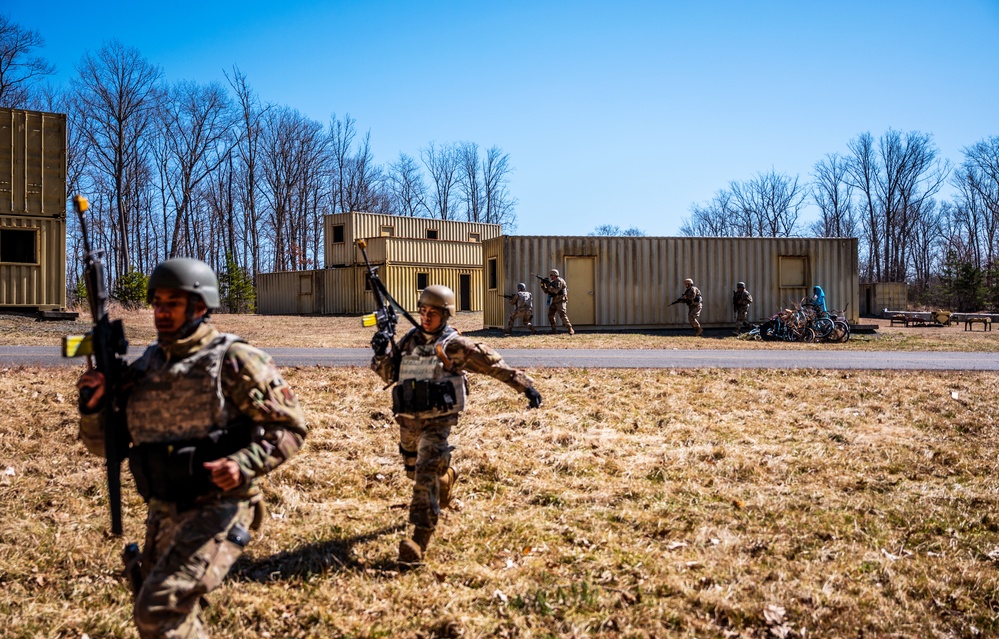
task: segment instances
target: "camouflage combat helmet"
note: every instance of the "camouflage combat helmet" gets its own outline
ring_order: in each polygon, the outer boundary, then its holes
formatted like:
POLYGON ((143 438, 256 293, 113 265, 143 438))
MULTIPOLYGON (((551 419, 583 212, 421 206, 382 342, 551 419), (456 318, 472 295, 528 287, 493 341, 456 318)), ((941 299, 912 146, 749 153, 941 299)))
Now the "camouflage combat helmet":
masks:
POLYGON ((737 284, 737 288, 742 289, 744 289, 746 286, 744 282, 738 282, 737 284))
POLYGON ((147 286, 147 303, 151 303, 156 289, 162 288, 183 290, 200 296, 210 311, 220 307, 219 287, 217 277, 209 265, 199 260, 190 258, 173 258, 165 261, 156 266, 149 278, 147 286))
POLYGON ((421 294, 418 301, 418 306, 431 306, 445 311, 445 317, 449 316, 456 312, 455 299, 455 294, 449 287, 442 285, 431 285, 424 289, 421 294))
POLYGON ((558 270, 553 268, 549 272, 549 276, 553 275, 557 277, 561 276, 558 270))
POLYGON ((685 286, 693 286, 693 280, 689 278, 688 278, 683 281, 685 286))
POLYGON ((524 283, 518 283, 517 286, 517 290, 520 291, 526 291, 526 284, 524 283))

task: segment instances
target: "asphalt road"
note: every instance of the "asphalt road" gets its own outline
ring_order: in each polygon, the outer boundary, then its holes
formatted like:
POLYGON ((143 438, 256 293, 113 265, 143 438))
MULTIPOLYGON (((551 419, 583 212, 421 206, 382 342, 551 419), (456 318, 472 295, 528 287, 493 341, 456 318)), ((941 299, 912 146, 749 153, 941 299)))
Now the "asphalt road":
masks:
MULTIPOLYGON (((757 368, 782 369, 885 370, 976 370, 999 371, 999 353, 937 352, 837 351, 810 350, 640 350, 604 349, 498 349, 509 364, 521 368, 558 367, 579 368, 727 368, 734 369, 757 368)), ((371 357, 370 348, 323 349, 318 348, 267 348, 267 352, 271 354, 279 366, 356 366, 367 367, 371 357)), ((0 367, 24 365, 29 366, 80 366, 80 360, 67 360, 60 357, 59 347, 25 346, 0 346, 0 367)), ((136 348, 131 355, 136 356, 140 353, 136 348)))

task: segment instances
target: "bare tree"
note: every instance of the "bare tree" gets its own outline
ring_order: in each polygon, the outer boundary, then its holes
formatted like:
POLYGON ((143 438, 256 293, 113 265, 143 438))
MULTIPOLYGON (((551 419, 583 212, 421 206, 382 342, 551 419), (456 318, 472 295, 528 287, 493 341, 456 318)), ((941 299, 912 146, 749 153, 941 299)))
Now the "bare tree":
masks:
POLYGON ((965 160, 955 174, 952 181, 959 191, 961 224, 966 232, 969 245, 974 254, 974 266, 987 272, 987 286, 994 287, 993 272, 999 259, 999 137, 990 137, 964 149, 965 160))
POLYGON ((608 237, 612 236, 629 237, 642 237, 646 236, 646 232, 636 227, 631 227, 624 229, 616 225, 608 224, 604 224, 595 228, 593 232, 589 233, 590 236, 599 236, 608 237))
POLYGON ((479 172, 479 164, 478 145, 470 142, 458 143, 455 148, 456 158, 458 165, 458 184, 461 195, 461 200, 465 209, 465 220, 478 223, 484 221, 482 218, 485 201, 482 193, 483 187, 479 172))
POLYGON ((817 163, 814 168, 812 188, 812 197, 820 212, 820 218, 811 227, 815 237, 857 237, 858 227, 854 212, 853 193, 853 186, 849 180, 849 161, 833 152, 817 163))
POLYGON ((9 16, 0 15, 0 106, 11 108, 29 108, 32 103, 32 91, 34 83, 43 77, 54 74, 56 69, 43 58, 34 54, 34 50, 44 47, 44 40, 38 31, 25 29, 13 22, 9 16))
POLYGON ((259 148, 263 130, 261 119, 269 107, 262 107, 247 81, 246 77, 238 68, 234 67, 231 76, 225 75, 236 95, 239 113, 239 132, 235 136, 237 140, 236 152, 241 162, 241 167, 234 176, 239 186, 238 190, 243 212, 243 226, 247 236, 243 244, 242 264, 249 267, 254 277, 260 268, 260 216, 257 209, 258 185, 258 164, 259 148))
POLYGON ((929 135, 918 132, 904 134, 890 129, 879 140, 876 146, 870 133, 863 133, 848 144, 853 155, 850 161, 850 183, 860 192, 864 210, 861 224, 866 252, 866 279, 874 281, 905 281, 908 273, 913 230, 919 212, 944 183, 949 172, 949 163, 937 160, 937 152, 929 135))
POLYGON ((115 264, 118 274, 126 274, 132 265, 127 241, 130 219, 126 201, 128 189, 127 170, 143 152, 142 146, 145 134, 152 123, 156 105, 159 98, 158 87, 162 72, 143 58, 137 49, 125 46, 117 40, 111 40, 95 54, 87 53, 78 67, 79 77, 72 81, 83 116, 82 123, 83 134, 91 151, 90 157, 98 169, 111 178, 113 214, 116 221, 115 264))
POLYGON ((443 220, 455 219, 456 215, 454 210, 456 196, 454 192, 458 185, 460 168, 458 154, 453 145, 446 145, 438 146, 432 141, 427 148, 421 150, 421 159, 429 172, 432 182, 432 188, 429 199, 432 215, 443 220))
POLYGON ((486 151, 486 155, 482 162, 482 169, 483 183, 482 194, 484 202, 484 219, 485 223, 501 224, 506 231, 513 231, 516 226, 516 219, 515 208, 517 201, 509 192, 509 177, 512 170, 509 161, 509 155, 502 152, 498 146, 492 146, 486 151))
POLYGON ((392 210, 400 215, 414 217, 428 215, 426 186, 421 171, 414 158, 401 152, 399 159, 388 166, 387 185, 393 201, 392 210))
POLYGON ((747 182, 731 182, 730 187, 732 195, 732 205, 737 217, 737 230, 740 235, 750 237, 789 237, 796 234, 798 217, 807 195, 805 189, 799 184, 798 179, 771 170, 768 174, 761 173, 747 182))
POLYGON ((191 212, 192 201, 201 182, 213 174, 226 159, 235 142, 231 134, 237 118, 229 98, 222 86, 216 83, 205 85, 184 81, 172 86, 168 92, 160 112, 168 164, 167 187, 174 210, 167 257, 175 257, 183 253, 194 254, 192 227, 194 221, 191 212))
POLYGON ((690 208, 691 216, 682 220, 680 234, 689 237, 734 237, 740 235, 736 230, 737 226, 735 222, 736 212, 733 208, 732 201, 732 193, 725 189, 721 189, 709 202, 701 204, 693 204, 690 208))

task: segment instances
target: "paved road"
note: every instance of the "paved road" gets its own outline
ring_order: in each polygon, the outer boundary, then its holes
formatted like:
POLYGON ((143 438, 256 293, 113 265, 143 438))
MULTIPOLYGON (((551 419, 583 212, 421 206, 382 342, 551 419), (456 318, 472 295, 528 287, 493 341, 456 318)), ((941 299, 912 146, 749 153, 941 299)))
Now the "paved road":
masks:
MULTIPOLYGON (((929 352, 841 351, 806 350, 635 350, 611 349, 499 349, 507 362, 516 367, 631 368, 791 368, 882 370, 978 370, 999 371, 999 353, 929 352)), ((367 366, 371 356, 370 348, 323 349, 315 348, 267 348, 279 366, 367 366)), ((61 359, 58 347, 0 346, 0 366, 23 365, 57 366, 80 365, 79 360, 61 359)))

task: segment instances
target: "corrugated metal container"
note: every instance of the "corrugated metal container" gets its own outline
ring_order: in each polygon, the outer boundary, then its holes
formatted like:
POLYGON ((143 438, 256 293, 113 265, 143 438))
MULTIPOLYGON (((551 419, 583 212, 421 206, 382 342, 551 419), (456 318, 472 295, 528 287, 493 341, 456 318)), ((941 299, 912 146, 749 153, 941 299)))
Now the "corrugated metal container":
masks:
MULTIPOLYGON (((325 263, 327 267, 355 265, 362 261, 360 255, 354 248, 355 240, 386 237, 413 239, 443 243, 468 243, 477 244, 500 235, 501 229, 500 225, 453 221, 444 221, 432 218, 396 216, 353 212, 325 216, 324 222, 325 242, 325 263)), ((398 262, 419 263, 417 259, 400 258, 398 262)), ((369 250, 372 261, 381 261, 372 256, 369 250)))
POLYGON ((0 215, 0 307, 31 307, 41 310, 56 310, 66 308, 66 285, 65 274, 66 252, 66 223, 64 218, 0 215))
POLYGON ((861 315, 870 316, 881 316, 885 308, 891 311, 904 311, 908 310, 907 295, 907 284, 903 282, 886 282, 884 283, 869 283, 860 285, 860 298, 859 303, 861 315))
MULTIPOLYGON (((364 314, 375 310, 374 294, 366 288, 366 269, 362 267, 346 267, 311 271, 264 273, 257 275, 257 313, 262 314, 364 314)), ((481 311, 483 294, 482 266, 468 268, 390 265, 379 267, 379 276, 392 296, 407 310, 415 312, 420 290, 419 285, 445 284, 456 292, 456 304, 459 311, 481 311)))
POLYGON ((573 325, 615 328, 677 328, 687 326, 685 305, 668 306, 683 292, 683 279, 690 276, 705 298, 700 322, 707 327, 734 326, 735 318, 731 298, 738 281, 744 281, 755 300, 749 317, 756 322, 809 295, 813 285, 823 286, 829 308, 845 309, 851 322, 858 319, 858 243, 856 239, 796 238, 723 238, 502 236, 483 243, 485 291, 484 306, 484 327, 497 328, 504 326, 510 308, 495 293, 514 293, 517 282, 524 282, 535 296, 535 326, 547 326, 547 301, 533 272, 545 277, 550 268, 557 268, 567 281, 569 292, 568 315, 573 325))
POLYGON ((5 108, 0 108, 0 215, 32 216, 66 218, 66 115, 5 108))

